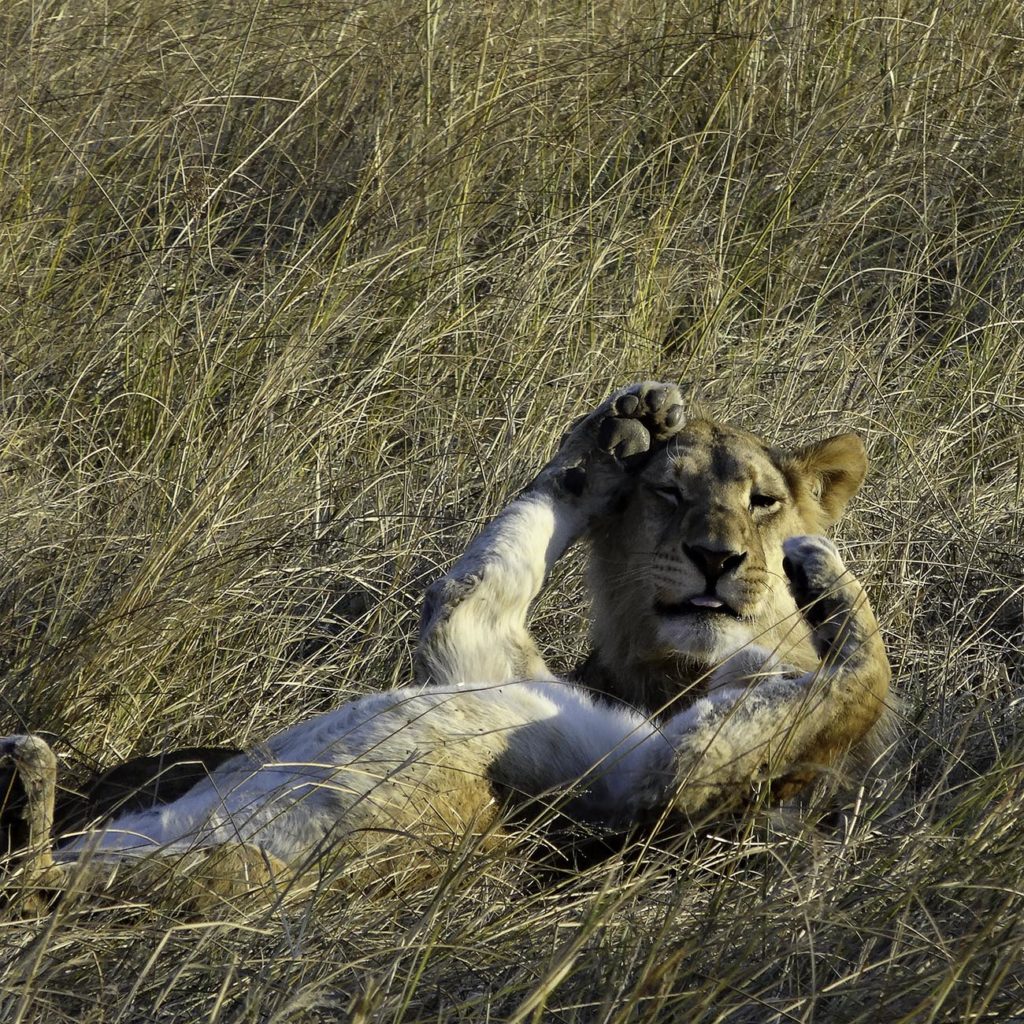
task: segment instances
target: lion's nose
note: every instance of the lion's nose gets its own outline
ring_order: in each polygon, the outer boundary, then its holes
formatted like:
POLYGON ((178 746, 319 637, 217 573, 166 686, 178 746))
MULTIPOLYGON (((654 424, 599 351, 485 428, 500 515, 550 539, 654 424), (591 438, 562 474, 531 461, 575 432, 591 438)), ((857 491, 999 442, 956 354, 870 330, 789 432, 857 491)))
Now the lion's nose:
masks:
POLYGON ((683 549, 686 554, 706 577, 708 583, 711 587, 724 575, 740 566, 746 557, 746 552, 712 549, 701 546, 684 544, 683 549))

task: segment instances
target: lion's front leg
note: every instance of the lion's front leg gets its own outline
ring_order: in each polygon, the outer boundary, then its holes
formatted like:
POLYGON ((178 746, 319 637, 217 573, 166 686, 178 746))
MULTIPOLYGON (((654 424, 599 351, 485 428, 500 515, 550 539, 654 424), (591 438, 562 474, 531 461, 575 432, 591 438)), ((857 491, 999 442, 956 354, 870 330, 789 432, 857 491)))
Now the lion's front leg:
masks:
POLYGON ((479 534, 448 574, 428 588, 421 618, 421 634, 416 656, 417 677, 424 682, 448 684, 551 676, 526 626, 527 612, 555 562, 628 485, 630 474, 683 426, 684 416, 681 393, 674 385, 642 382, 613 395, 569 430, 556 454, 529 486, 479 534))
POLYGON ((774 795, 784 798, 798 791, 846 752, 868 743, 886 714, 891 672, 874 614, 861 585, 843 563, 833 543, 822 536, 795 537, 785 542, 785 566, 796 601, 810 624, 821 663, 815 671, 772 679, 748 688, 719 689, 670 721, 666 729, 676 748, 677 807, 690 813, 745 797, 754 782, 771 781, 774 795))

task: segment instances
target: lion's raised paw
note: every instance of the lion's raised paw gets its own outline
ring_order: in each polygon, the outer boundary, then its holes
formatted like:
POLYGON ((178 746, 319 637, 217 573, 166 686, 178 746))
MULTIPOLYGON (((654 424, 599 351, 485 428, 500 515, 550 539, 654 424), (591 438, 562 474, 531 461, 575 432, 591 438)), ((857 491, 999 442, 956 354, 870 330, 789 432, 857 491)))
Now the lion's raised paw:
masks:
POLYGON ((641 471, 654 453, 662 449, 683 427, 686 419, 682 392, 676 384, 644 381, 632 385, 610 396, 594 410, 574 422, 563 437, 556 455, 529 487, 554 485, 560 492, 581 500, 593 515, 599 515, 629 477, 641 471))
POLYGON ((820 598, 833 590, 847 571, 836 546, 830 539, 819 535, 801 535, 786 539, 783 543, 783 567, 799 606, 820 598))
POLYGON ((843 623, 855 615, 861 592, 859 584, 844 563, 834 543, 826 537, 815 535, 804 535, 790 538, 783 542, 784 559, 783 567, 796 603, 818 633, 825 625, 830 636, 843 623))
POLYGON ((678 386, 668 383, 646 381, 634 384, 611 396, 593 411, 573 424, 563 440, 560 452, 562 458, 575 463, 594 455, 610 455, 627 468, 635 469, 645 462, 647 456, 678 433, 686 422, 683 396, 678 386))
POLYGON ((674 384, 648 381, 635 384, 614 396, 595 411, 594 416, 599 417, 597 447, 623 460, 648 452, 654 444, 671 439, 685 424, 685 412, 681 390, 674 384))

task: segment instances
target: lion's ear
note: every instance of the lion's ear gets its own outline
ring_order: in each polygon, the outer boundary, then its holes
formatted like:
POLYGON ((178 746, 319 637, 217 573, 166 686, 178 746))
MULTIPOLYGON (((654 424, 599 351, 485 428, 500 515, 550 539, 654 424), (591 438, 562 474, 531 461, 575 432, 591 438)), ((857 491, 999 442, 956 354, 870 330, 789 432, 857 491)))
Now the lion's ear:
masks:
POLYGON ((867 457, 863 442, 857 434, 846 432, 802 448, 786 457, 786 469, 802 477, 806 487, 824 513, 826 519, 825 526, 835 523, 841 516, 849 500, 859 489, 865 478, 867 470, 867 457))

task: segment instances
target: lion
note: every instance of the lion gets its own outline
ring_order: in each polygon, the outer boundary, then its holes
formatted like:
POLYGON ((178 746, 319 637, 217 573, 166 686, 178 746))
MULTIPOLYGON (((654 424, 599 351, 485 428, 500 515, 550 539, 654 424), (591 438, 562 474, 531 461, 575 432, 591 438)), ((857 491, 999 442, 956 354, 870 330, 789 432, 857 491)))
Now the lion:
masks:
POLYGON ((383 838, 416 836, 449 848, 471 834, 486 844, 509 838, 517 822, 554 811, 558 819, 621 834, 672 814, 692 822, 748 800, 766 786, 776 798, 791 796, 848 755, 871 760, 887 730, 890 669, 875 617, 862 587, 824 535, 865 480, 867 461, 861 439, 848 433, 787 453, 747 432, 711 419, 686 419, 682 392, 673 384, 642 382, 616 393, 570 428, 554 457, 475 539, 449 572, 426 591, 415 661, 417 685, 365 697, 287 729, 251 752, 199 751, 165 761, 165 800, 152 799, 151 759, 138 781, 149 798, 113 812, 95 785, 97 816, 75 834, 53 838, 56 759, 39 736, 11 736, 0 743, 25 793, 26 848, 19 871, 27 887, 57 888, 82 857, 94 864, 176 864, 219 894, 302 873, 332 848, 353 847, 372 853, 383 838), (575 541, 590 542, 589 581, 593 601, 592 652, 568 680, 551 673, 527 627, 528 612, 554 564, 575 541))

